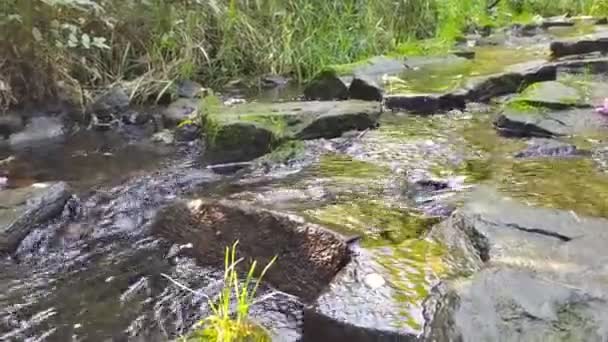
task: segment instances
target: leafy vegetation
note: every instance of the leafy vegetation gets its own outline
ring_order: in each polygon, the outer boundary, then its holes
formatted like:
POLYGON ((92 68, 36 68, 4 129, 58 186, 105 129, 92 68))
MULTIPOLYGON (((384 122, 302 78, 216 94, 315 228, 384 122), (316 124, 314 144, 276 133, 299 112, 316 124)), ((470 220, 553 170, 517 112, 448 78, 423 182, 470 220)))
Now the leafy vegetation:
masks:
POLYGON ((190 0, 180 1, 158 0, 4 0, 0 6, 0 67, 0 106, 35 100, 63 97, 80 102, 86 100, 90 90, 120 81, 128 81, 132 97, 141 100, 157 99, 164 93, 171 92, 179 79, 195 79, 211 86, 223 85, 230 80, 269 73, 293 74, 298 80, 304 80, 328 65, 349 63, 382 53, 430 53, 445 49, 467 28, 499 25, 530 20, 534 14, 549 15, 564 14, 608 14, 608 6, 604 0, 501 0, 490 10, 492 0, 354 0, 332 1, 310 0, 190 0))
POLYGON ((184 340, 188 342, 206 341, 225 342, 270 342, 270 338, 262 328, 252 323, 249 318, 249 311, 256 293, 259 287, 261 279, 276 260, 276 256, 267 264, 255 280, 257 264, 255 260, 251 265, 245 279, 241 280, 238 275, 237 266, 244 259, 237 259, 236 254, 238 240, 230 247, 226 247, 225 256, 224 286, 216 301, 209 301, 213 314, 199 322, 199 327, 192 335, 184 340))

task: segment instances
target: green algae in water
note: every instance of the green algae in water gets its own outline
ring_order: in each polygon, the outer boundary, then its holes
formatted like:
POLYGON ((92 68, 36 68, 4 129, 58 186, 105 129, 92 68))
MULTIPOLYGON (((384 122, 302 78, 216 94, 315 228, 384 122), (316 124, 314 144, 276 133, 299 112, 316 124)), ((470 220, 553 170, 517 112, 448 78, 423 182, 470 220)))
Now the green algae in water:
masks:
POLYGON ((411 93, 442 93, 457 89, 465 85, 471 77, 496 74, 504 71, 506 67, 547 56, 544 51, 537 49, 510 48, 504 47, 479 47, 475 50, 475 58, 471 60, 454 61, 446 63, 436 63, 423 66, 416 70, 407 70, 398 77, 387 80, 386 89, 388 94, 411 93))
POLYGON ((302 141, 296 140, 288 141, 280 145, 269 154, 261 158, 264 160, 267 160, 276 163, 282 163, 286 162, 290 160, 296 159, 304 154, 305 150, 305 145, 302 141))
POLYGON ((456 124, 454 120, 449 118, 444 115, 432 115, 428 116, 408 115, 408 116, 396 118, 382 119, 381 124, 377 131, 381 135, 387 138, 396 139, 402 139, 409 140, 412 138, 431 138, 442 137, 454 129, 456 124))
POLYGON ((345 155, 333 154, 327 154, 322 156, 319 161, 309 172, 312 172, 321 177, 350 180, 357 179, 363 179, 380 178, 389 175, 390 171, 388 168, 376 165, 368 162, 357 160, 345 155))
POLYGON ((444 259, 446 255, 446 248, 440 243, 429 240, 412 239, 404 241, 400 244, 387 249, 375 249, 371 250, 376 254, 376 260, 387 272, 391 284, 395 292, 395 299, 404 305, 399 313, 403 320, 394 323, 397 328, 407 327, 419 331, 422 327, 415 316, 421 312, 423 301, 428 297, 431 287, 441 278, 447 275, 450 268, 444 259))
POLYGON ((363 235, 363 245, 370 247, 379 245, 398 244, 406 240, 422 236, 434 225, 439 222, 437 218, 428 218, 414 211, 406 209, 391 207, 379 200, 354 200, 341 203, 329 205, 318 209, 306 211, 305 214, 314 221, 318 223, 341 233, 363 235))
POLYGON ((601 173, 597 170, 592 160, 584 158, 566 158, 562 159, 542 159, 514 162, 510 167, 506 166, 500 174, 500 190, 512 196, 529 202, 535 205, 573 211, 583 215, 608 217, 608 175, 601 173))

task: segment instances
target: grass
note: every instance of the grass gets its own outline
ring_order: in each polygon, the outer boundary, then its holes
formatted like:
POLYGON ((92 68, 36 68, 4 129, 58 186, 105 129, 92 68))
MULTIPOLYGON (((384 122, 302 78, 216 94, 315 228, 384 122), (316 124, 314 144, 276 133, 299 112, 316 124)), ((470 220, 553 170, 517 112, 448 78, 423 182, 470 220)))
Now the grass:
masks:
POLYGON ((236 253, 238 244, 238 240, 230 247, 226 247, 224 265, 224 286, 216 300, 209 302, 212 314, 198 323, 198 328, 188 337, 182 340, 188 342, 208 341, 221 342, 270 342, 270 338, 262 328, 252 323, 249 317, 249 312, 262 279, 268 270, 276 260, 276 256, 264 267, 255 280, 257 264, 255 260, 251 265, 245 279, 240 279, 236 266, 244 259, 237 259, 236 253))
POLYGON ((447 50, 466 28, 532 20, 534 14, 551 15, 564 13, 608 15, 608 4, 603 0, 501 0, 496 8, 488 10, 488 0, 353 0, 331 1, 309 0, 241 0, 185 1, 152 0, 147 1, 98 0, 4 0, 0 6, 0 66, 0 107, 57 97, 86 103, 94 90, 116 82, 126 82, 134 99, 142 101, 157 100, 165 94, 173 94, 178 80, 193 79, 215 88, 231 80, 252 78, 268 73, 289 74, 299 81, 305 81, 327 66, 355 62, 375 55, 396 53, 409 54, 434 53, 447 50))

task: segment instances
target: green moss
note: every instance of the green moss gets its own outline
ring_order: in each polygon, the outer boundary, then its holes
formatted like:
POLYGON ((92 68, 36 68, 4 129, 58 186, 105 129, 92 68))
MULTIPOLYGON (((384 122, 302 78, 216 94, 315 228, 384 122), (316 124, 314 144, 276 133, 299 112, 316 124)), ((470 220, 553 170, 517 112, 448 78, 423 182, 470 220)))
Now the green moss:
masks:
POLYGON ((437 223, 439 219, 425 217, 419 213, 406 209, 391 207, 378 200, 363 200, 360 199, 337 204, 333 204, 317 209, 306 211, 306 215, 314 221, 342 233, 363 235, 365 246, 397 244, 409 239, 418 238, 427 232, 431 227, 437 223))
POLYGON ((288 141, 284 143, 279 146, 269 154, 264 157, 264 159, 276 163, 281 163, 298 158, 305 153, 305 145, 302 141, 296 140, 292 141, 288 141))
POLYGON ((366 179, 383 177, 391 173, 388 168, 379 166, 368 162, 357 160, 345 155, 333 154, 326 154, 320 158, 320 161, 313 167, 313 171, 320 177, 335 178, 358 179, 366 179))
POLYGON ((222 333, 225 334, 220 338, 216 329, 206 328, 194 331, 190 336, 180 339, 180 341, 187 342, 225 341, 228 342, 271 342, 271 338, 264 329, 254 324, 242 322, 238 322, 235 320, 227 320, 224 325, 222 333))
POLYGON ((249 114, 244 114, 237 117, 238 121, 246 122, 250 122, 256 125, 269 130, 279 139, 284 138, 287 134, 287 123, 284 117, 280 115, 249 114))
POLYGON ((403 304, 399 313, 403 320, 394 323, 395 326, 400 328, 407 327, 419 331, 422 327, 417 318, 419 318, 423 302, 428 296, 431 288, 437 281, 450 273, 450 267, 445 258, 447 254, 446 248, 438 242, 427 240, 412 239, 403 242, 389 249, 381 249, 372 250, 376 256, 376 261, 385 269, 394 291, 395 300, 403 304))

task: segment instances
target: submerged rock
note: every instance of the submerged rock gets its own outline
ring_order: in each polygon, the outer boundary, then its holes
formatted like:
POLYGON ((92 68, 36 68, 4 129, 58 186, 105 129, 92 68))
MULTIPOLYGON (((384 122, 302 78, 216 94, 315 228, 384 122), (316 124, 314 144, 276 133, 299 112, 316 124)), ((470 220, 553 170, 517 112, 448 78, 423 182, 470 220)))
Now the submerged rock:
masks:
POLYGON ((578 149, 575 145, 552 139, 533 139, 528 143, 528 147, 514 155, 517 158, 526 158, 549 157, 564 157, 579 156, 585 154, 589 154, 589 151, 583 151, 578 149))
POLYGON ((65 204, 71 195, 67 186, 64 182, 58 183, 38 183, 28 187, 24 188, 4 190, 0 191, 0 254, 11 253, 15 251, 21 241, 25 237, 40 224, 61 214, 65 204))
POLYGON ((25 129, 17 133, 12 134, 9 139, 10 144, 15 147, 22 147, 47 141, 63 137, 65 133, 65 129, 63 121, 61 118, 51 117, 35 117, 26 125, 25 129))
POLYGON ((519 341, 541 340, 546 341, 574 340, 579 341, 599 341, 608 338, 608 291, 604 285, 608 270, 605 266, 608 258, 605 247, 608 237, 605 231, 608 221, 604 219, 579 217, 571 212, 528 207, 511 200, 502 199, 500 195, 488 189, 480 189, 462 209, 458 211, 443 225, 437 228, 447 234, 467 236, 467 250, 474 249, 484 263, 481 270, 470 278, 447 281, 433 291, 433 295, 427 303, 426 313, 432 318, 425 330, 424 339, 429 340, 447 340, 482 341, 486 340, 519 341))
POLYGON ((363 130, 376 127, 381 111, 380 104, 360 101, 329 101, 291 102, 267 104, 255 103, 234 106, 221 111, 209 118, 210 121, 204 129, 207 136, 208 148, 206 158, 212 163, 225 163, 245 161, 251 160, 267 153, 284 140, 297 139, 305 140, 323 138, 337 138, 347 131, 356 130, 363 130))
POLYGON ((177 203, 166 208, 159 212, 153 229, 156 233, 177 243, 193 243, 191 252, 198 261, 206 265, 223 266, 225 247, 239 240, 239 256, 247 260, 238 266, 247 271, 252 260, 256 260, 259 265, 266 265, 275 255, 278 259, 263 279, 277 289, 299 297, 306 301, 314 299, 349 259, 348 248, 341 237, 316 225, 307 223, 298 217, 250 206, 244 203, 227 201, 211 202, 196 200, 188 203, 177 203))

